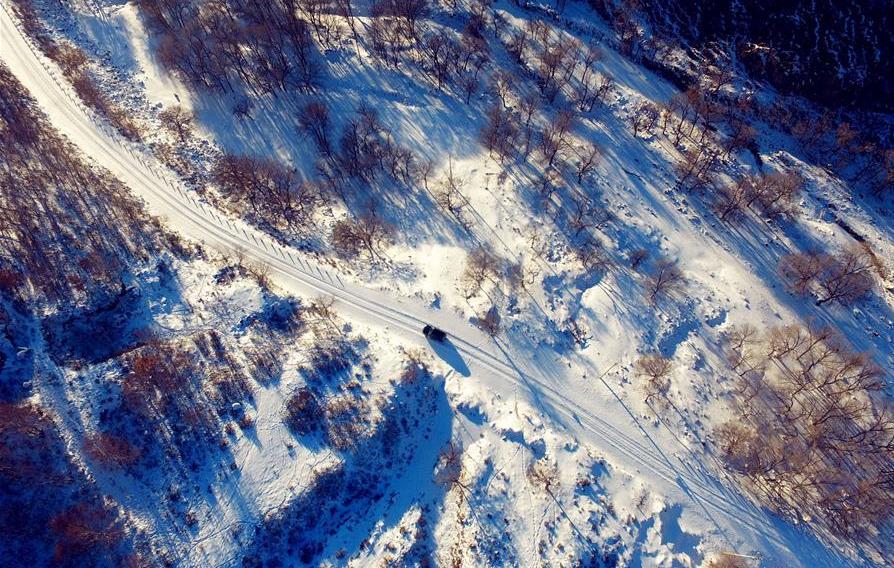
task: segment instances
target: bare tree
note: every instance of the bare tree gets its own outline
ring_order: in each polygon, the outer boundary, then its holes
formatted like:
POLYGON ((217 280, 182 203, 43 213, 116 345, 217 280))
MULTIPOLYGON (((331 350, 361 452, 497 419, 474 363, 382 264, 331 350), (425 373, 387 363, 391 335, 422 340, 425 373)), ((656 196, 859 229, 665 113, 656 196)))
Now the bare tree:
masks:
POLYGON ((424 189, 430 192, 429 181, 434 171, 435 163, 431 157, 426 156, 422 160, 417 162, 417 179, 422 179, 424 189))
POLYGON ((637 359, 635 366, 636 372, 643 379, 642 388, 645 395, 645 403, 650 404, 656 397, 665 397, 670 386, 670 375, 672 368, 672 362, 665 357, 657 353, 644 355, 637 359))
POLYGON ((526 160, 531 150, 531 143, 533 138, 534 128, 534 117, 539 111, 541 107, 539 99, 535 96, 530 95, 522 98, 519 105, 519 110, 521 117, 520 121, 523 127, 523 137, 524 141, 522 155, 526 160))
POLYGON ((513 90, 515 79, 513 74, 507 71, 501 70, 496 71, 491 79, 490 87, 493 92, 499 99, 504 109, 509 109, 511 106, 511 98, 513 94, 513 90))
POLYGON ((336 222, 333 228, 332 238, 333 244, 339 251, 348 256, 355 256, 362 251, 366 251, 372 259, 381 259, 382 249, 389 241, 394 231, 393 227, 372 210, 354 219, 342 219, 336 222))
POLYGON ((748 205, 750 191, 750 179, 746 176, 730 183, 724 184, 719 187, 714 195, 712 206, 715 212, 719 217, 721 221, 732 220, 741 215, 748 205))
POLYGON ((651 102, 647 101, 638 105, 630 117, 630 121, 633 131, 634 137, 638 137, 641 133, 651 134, 660 117, 660 112, 657 106, 651 102))
POLYGON ((581 323, 578 317, 570 317, 565 320, 564 327, 565 331, 569 334, 577 346, 584 349, 592 338, 589 329, 581 323))
POLYGON ((435 191, 435 199, 439 206, 443 208, 453 215, 459 215, 462 209, 466 204, 466 200, 462 193, 465 181, 454 173, 452 161, 452 157, 448 157, 448 171, 446 177, 439 183, 439 187, 435 191))
POLYGON ((589 231, 592 229, 602 230, 614 217, 605 207, 595 204, 593 200, 586 195, 583 195, 572 198, 573 207, 570 214, 569 227, 574 231, 573 237, 577 238, 585 231, 589 231))
POLYGON ((582 183, 584 177, 594 170, 600 161, 602 154, 600 147, 594 143, 586 143, 577 154, 577 161, 575 165, 575 170, 578 184, 582 183))
POLYGON ((853 245, 846 248, 840 253, 828 259, 826 268, 819 274, 819 283, 822 293, 816 304, 820 305, 833 301, 844 303, 850 303, 864 296, 872 290, 873 282, 871 271, 873 266, 871 258, 866 249, 859 245, 853 245))
POLYGON ((496 305, 489 308, 481 317, 477 318, 476 324, 491 337, 496 337, 501 332, 501 317, 498 309, 496 305))
POLYGON ((480 137, 483 145, 493 154, 494 152, 499 156, 501 161, 512 153, 514 146, 514 140, 517 134, 517 128, 514 123, 511 114, 503 109, 500 105, 494 104, 487 112, 487 122, 481 132, 480 137))
POLYGON ((312 101, 304 106, 299 113, 298 119, 300 130, 312 138, 318 149, 322 154, 327 156, 331 154, 331 146, 329 136, 330 121, 328 107, 321 101, 312 101))
POLYGON ((490 281, 495 281, 499 274, 499 270, 500 262, 499 258, 486 248, 480 247, 470 253, 467 258, 466 266, 460 279, 460 289, 467 300, 472 298, 478 294, 482 289, 485 282, 490 281))
POLYGON ((553 167, 557 158, 567 148, 569 135, 573 126, 574 120, 573 114, 565 109, 561 109, 543 130, 540 137, 539 149, 543 160, 547 167, 553 167))
POLYGON ((780 259, 778 269, 791 291, 797 294, 805 294, 810 291, 811 287, 815 280, 824 269, 826 263, 825 255, 815 252, 788 254, 780 259))
POLYGON ((581 239, 572 246, 572 251, 581 264, 584 270, 590 272, 599 272, 607 270, 612 266, 612 260, 601 241, 588 235, 585 238, 581 239))
POLYGON ((459 81, 460 87, 465 96, 465 104, 470 104, 471 97, 477 92, 480 86, 480 82, 475 74, 469 73, 465 73, 460 76, 459 81))
POLYGON ((195 119, 195 115, 178 104, 165 109, 159 114, 159 118, 164 128, 177 135, 181 143, 186 141, 186 137, 190 134, 191 128, 195 119))
POLYGON ((649 302, 656 303, 662 299, 680 291, 685 283, 685 277, 675 262, 668 259, 659 259, 655 264, 650 274, 645 280, 645 291, 649 302))
POLYGON ((315 336, 319 338, 324 338, 338 335, 340 328, 338 316, 334 308, 334 298, 330 297, 318 297, 311 301, 307 308, 308 321, 315 336))

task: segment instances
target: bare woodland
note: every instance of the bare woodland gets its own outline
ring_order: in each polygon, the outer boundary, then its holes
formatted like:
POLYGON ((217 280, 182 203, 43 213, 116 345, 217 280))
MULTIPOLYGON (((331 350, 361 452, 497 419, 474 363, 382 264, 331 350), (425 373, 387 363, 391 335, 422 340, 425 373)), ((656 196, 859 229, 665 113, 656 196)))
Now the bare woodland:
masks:
POLYGON ((750 487, 772 508, 795 520, 817 523, 841 537, 869 542, 894 507, 891 472, 894 465, 894 415, 890 401, 883 392, 884 372, 865 354, 852 351, 843 339, 830 329, 795 326, 774 327, 763 333, 750 326, 739 326, 728 332, 727 345, 730 367, 737 374, 734 398, 735 417, 715 431, 718 448, 727 466, 743 475, 750 487))
POLYGON ((5 190, 0 193, 0 269, 4 291, 23 298, 40 298, 48 302, 83 302, 97 285, 116 289, 120 284, 119 275, 130 262, 146 259, 161 247, 161 234, 122 184, 107 173, 87 165, 74 148, 50 131, 43 118, 37 114, 31 99, 6 68, 0 67, 0 150, 5 158, 0 163, 0 182, 5 190))

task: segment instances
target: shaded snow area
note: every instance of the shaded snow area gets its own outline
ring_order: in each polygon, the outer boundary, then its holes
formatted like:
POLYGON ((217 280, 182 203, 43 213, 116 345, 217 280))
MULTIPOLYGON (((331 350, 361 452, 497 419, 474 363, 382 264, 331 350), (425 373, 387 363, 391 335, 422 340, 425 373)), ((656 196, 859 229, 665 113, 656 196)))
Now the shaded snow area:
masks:
MULTIPOLYGON (((139 1, 28 2, 51 38, 82 49, 90 77, 140 130, 140 140, 125 141, 101 114, 81 108, 58 61, 25 40, 11 2, 0 0, 0 57, 52 124, 96 168, 117 177, 159 223, 165 244, 147 258, 129 258, 120 278, 96 293, 26 311, 0 288, 4 335, 0 339, 0 401, 28 401, 44 409, 68 458, 97 492, 121 508, 141 566, 304 566, 829 567, 890 565, 894 549, 890 510, 867 515, 875 499, 850 499, 866 486, 846 485, 815 507, 801 499, 815 490, 806 472, 829 457, 794 459, 777 423, 749 437, 729 426, 757 418, 767 392, 782 393, 792 414, 807 381, 773 390, 771 381, 844 361, 840 374, 866 383, 821 416, 834 422, 845 409, 860 409, 859 425, 883 422, 869 398, 889 394, 894 360, 894 236, 887 208, 850 185, 762 116, 754 117, 754 144, 716 152, 711 183, 723 187, 748 174, 797 173, 803 184, 783 212, 748 204, 724 219, 706 187, 687 187, 680 163, 697 148, 698 121, 676 140, 662 133, 661 116, 646 133, 631 129, 643 104, 679 100, 679 88, 624 53, 611 28, 586 3, 563 2, 561 15, 549 4, 434 2, 422 18, 426 29, 460 34, 480 9, 488 55, 474 89, 438 85, 406 46, 381 60, 368 36, 374 24, 367 1, 354 6, 356 34, 331 7, 342 34, 325 44, 314 31, 313 54, 321 71, 313 91, 292 87, 263 94, 235 80, 231 90, 202 89, 161 62, 165 37, 139 1), (333 175, 334 162, 299 119, 311 101, 326 105, 332 154, 346 147, 342 133, 377 112, 379 143, 414 155, 417 174, 333 175), (558 45, 599 45, 591 73, 614 80, 590 109, 572 99, 583 65, 560 69, 569 83, 549 100, 536 63, 518 65, 506 39, 524 29, 533 52, 545 36, 558 45), (856 250, 866 252, 867 293, 839 302, 819 272, 797 289, 780 268, 795 252, 856 250), (244 197, 261 160, 273 160, 296 193, 315 190, 312 211, 270 210, 244 197), (481 146, 495 107, 519 121, 505 156, 481 146), (227 157, 255 158, 244 177, 221 175, 227 157), (382 230, 369 238, 338 239, 357 219, 382 230), (179 133, 162 111, 177 107, 193 117, 179 133), (778 448, 779 461, 757 473, 761 447, 778 448), (420 329, 429 322, 447 331, 446 342, 426 340, 420 329), (501 71, 514 77, 502 100, 494 86, 501 71), (564 107, 575 115, 565 132, 555 128, 564 107), (537 100, 526 131, 522 112, 531 94, 537 100), (591 167, 581 167, 592 145, 599 149, 591 167), (550 157, 547 133, 552 127, 557 149, 550 157), (827 326, 843 339, 817 333, 827 326)), ((890 464, 893 421, 861 437, 881 441, 856 461, 890 464)), ((825 429, 818 420, 798 442, 813 451, 825 429)), ((755 98, 768 106, 777 94, 753 85, 755 98)), ((701 136, 724 138, 726 122, 701 136)), ((669 56, 688 63, 680 49, 669 56)))

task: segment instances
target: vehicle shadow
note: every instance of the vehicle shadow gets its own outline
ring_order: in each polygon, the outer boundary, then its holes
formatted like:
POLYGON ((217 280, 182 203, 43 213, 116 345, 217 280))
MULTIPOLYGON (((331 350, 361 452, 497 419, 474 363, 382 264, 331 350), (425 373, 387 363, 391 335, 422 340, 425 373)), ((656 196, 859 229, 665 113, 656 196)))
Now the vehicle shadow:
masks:
POLYGON ((458 373, 464 377, 470 376, 470 369, 453 343, 448 339, 441 341, 436 341, 431 339, 427 339, 428 344, 437 355, 458 373))

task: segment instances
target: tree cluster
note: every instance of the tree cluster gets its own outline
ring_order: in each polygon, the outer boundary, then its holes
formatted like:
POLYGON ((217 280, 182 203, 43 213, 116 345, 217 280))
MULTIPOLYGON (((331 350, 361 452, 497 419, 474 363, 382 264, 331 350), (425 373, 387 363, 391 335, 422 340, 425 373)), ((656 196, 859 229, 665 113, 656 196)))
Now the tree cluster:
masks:
POLYGON ((713 208, 722 221, 733 220, 750 210, 770 218, 793 214, 795 202, 803 188, 803 179, 795 173, 779 173, 748 175, 720 187, 714 195, 713 208))
POLYGON ((0 273, 5 274, 0 292, 22 297, 39 297, 50 303, 63 302, 73 306, 84 301, 98 288, 118 289, 122 270, 162 249, 161 235, 123 185, 106 172, 89 166, 72 146, 56 135, 38 112, 33 101, 20 84, 5 67, 0 66, 0 152, 5 157, 0 163, 0 184, 4 189, 0 194, 0 273))
POLYGON ((243 155, 223 154, 215 163, 212 169, 212 179, 220 188, 224 196, 240 210, 248 210, 254 219, 271 228, 286 231, 294 235, 305 235, 312 229, 314 212, 324 203, 324 197, 316 183, 301 179, 296 170, 274 160, 243 155))
POLYGON ((195 88, 224 92, 239 90, 242 86, 259 95, 294 88, 308 92, 317 84, 322 72, 316 51, 312 30, 326 37, 328 19, 321 17, 326 11, 323 2, 297 2, 293 0, 277 0, 269 2, 254 0, 214 0, 207 2, 181 2, 174 0, 140 0, 137 4, 150 29, 157 34, 159 60, 169 69, 176 71, 195 88))
POLYGON ((817 306, 832 302, 847 304, 862 298, 872 290, 874 280, 872 274, 875 264, 872 256, 868 249, 861 245, 855 244, 835 254, 817 252, 795 253, 784 256, 779 263, 779 271, 791 291, 800 295, 810 294, 816 297, 817 306))
POLYGON ((772 508, 796 520, 815 520, 839 535, 859 540, 872 537, 894 510, 894 413, 889 399, 882 392, 884 385, 883 371, 865 354, 855 352, 830 328, 791 326, 775 327, 761 334, 752 326, 736 326, 726 335, 729 364, 738 377, 733 400, 735 416, 714 432, 722 457, 730 468, 745 475, 751 488, 772 508))
POLYGON ((0 531, 4 536, 0 541, 0 557, 17 565, 76 566, 88 564, 93 566, 113 568, 137 560, 131 550, 133 533, 119 507, 111 500, 102 498, 93 484, 75 464, 58 427, 48 412, 36 404, 24 402, 18 404, 0 403, 0 485, 0 531))

